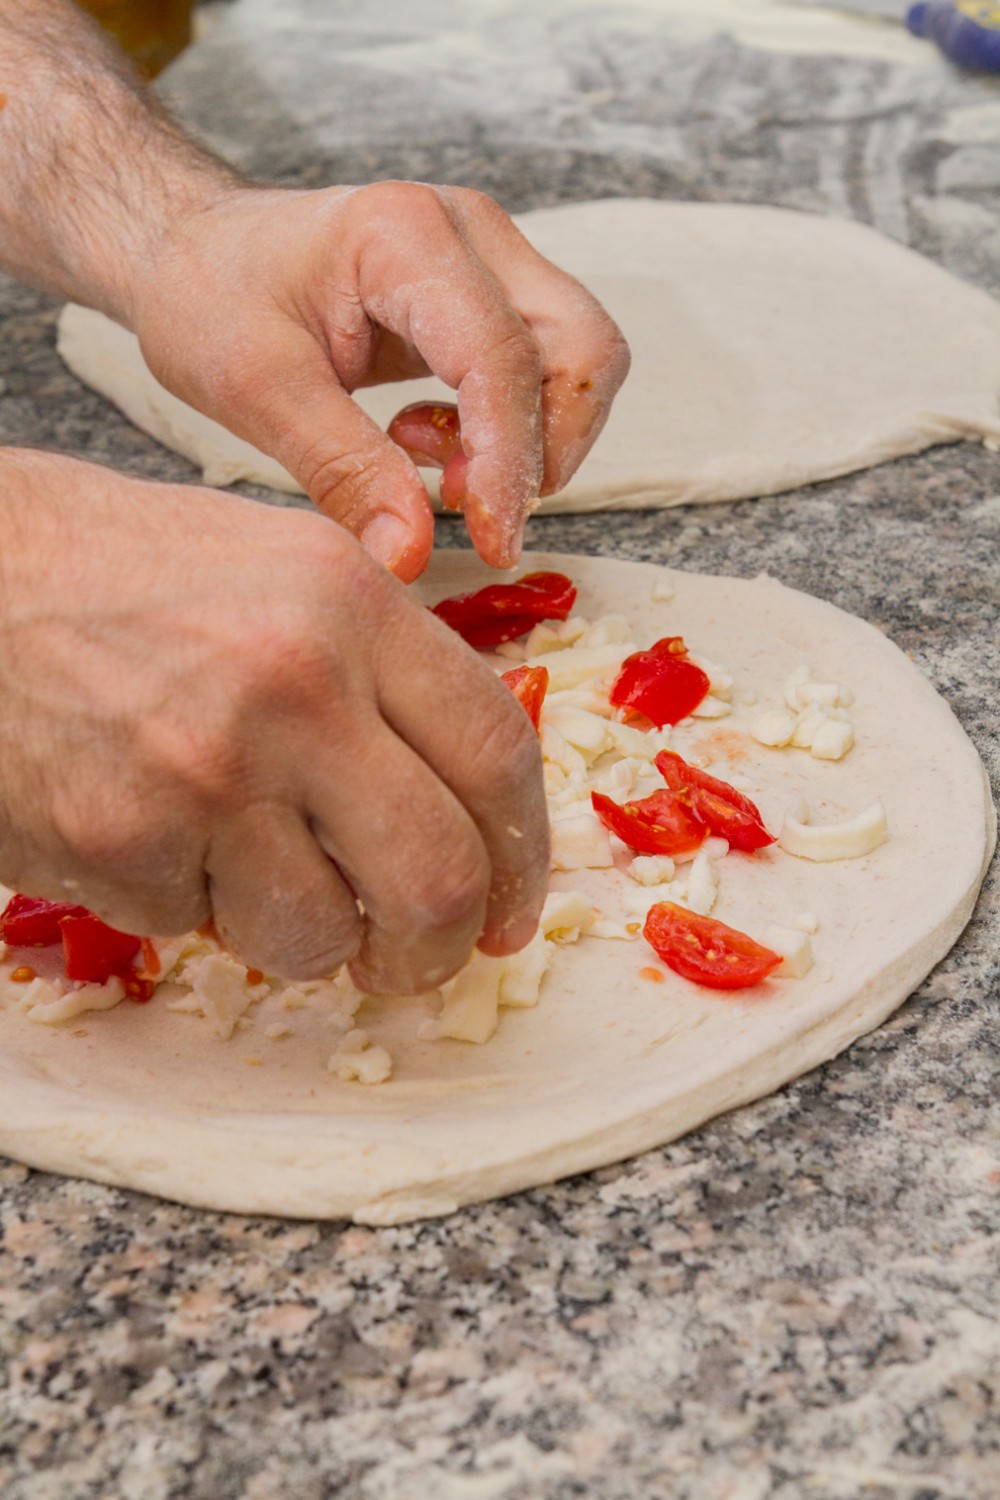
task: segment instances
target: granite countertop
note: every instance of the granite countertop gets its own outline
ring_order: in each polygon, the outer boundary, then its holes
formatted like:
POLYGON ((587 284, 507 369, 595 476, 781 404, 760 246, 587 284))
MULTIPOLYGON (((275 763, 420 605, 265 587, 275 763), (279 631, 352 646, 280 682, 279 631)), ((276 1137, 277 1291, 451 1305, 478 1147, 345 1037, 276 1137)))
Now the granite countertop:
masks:
MULTIPOLYGON (((1000 1131, 996 1120, 999 881, 994 867, 974 920, 956 948, 887 1025, 805 1079, 666 1148, 619 1166, 421 1225, 381 1230, 214 1215, 0 1163, 0 1489, 6 1500, 326 1500, 512 1500, 592 1496, 599 1500, 994 1500, 1000 1490, 1000 1131)), ((239 0, 208 8, 203 40, 168 75, 164 90, 185 118, 241 165, 280 182, 307 184, 400 175, 476 184, 514 209, 609 194, 769 202, 856 217, 874 224, 990 290, 1000 291, 1000 83, 959 75, 873 19, 850 56, 828 56, 816 35, 800 49, 725 29, 726 0, 706 3, 700 27, 680 20, 676 4, 498 0, 462 22, 452 0, 361 8, 327 0, 239 0)), ((998 779, 1000 457, 963 444, 783 497, 649 514, 535 519, 529 543, 740 574, 764 570, 879 624, 916 660, 952 705, 998 779)), ((54 306, 42 296, 0 283, 0 441, 53 446, 154 478, 193 479, 192 469, 138 433, 61 368, 53 349, 54 306)), ((462 543, 454 523, 440 522, 441 542, 462 543)))

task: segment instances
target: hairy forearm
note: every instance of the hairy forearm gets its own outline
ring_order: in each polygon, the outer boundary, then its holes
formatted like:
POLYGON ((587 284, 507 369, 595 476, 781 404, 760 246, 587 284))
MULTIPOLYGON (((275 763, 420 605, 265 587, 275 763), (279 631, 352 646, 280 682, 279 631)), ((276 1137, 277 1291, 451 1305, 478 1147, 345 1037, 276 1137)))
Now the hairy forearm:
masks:
POLYGON ((132 292, 165 230, 181 215, 197 210, 237 179, 228 167, 189 141, 93 23, 66 0, 0 0, 0 267, 20 279, 97 308, 128 325, 132 292))

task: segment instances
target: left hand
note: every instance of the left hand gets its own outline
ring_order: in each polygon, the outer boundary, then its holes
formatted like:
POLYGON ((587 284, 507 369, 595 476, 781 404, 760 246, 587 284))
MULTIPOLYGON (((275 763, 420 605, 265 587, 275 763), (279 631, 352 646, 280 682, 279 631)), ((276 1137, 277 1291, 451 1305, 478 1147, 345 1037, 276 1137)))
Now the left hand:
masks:
POLYGON ((320 509, 354 533, 371 553, 407 582, 422 572, 432 550, 433 522, 425 488, 412 462, 350 398, 358 387, 432 372, 456 390, 468 467, 464 508, 470 536, 485 562, 510 567, 519 557, 524 520, 538 496, 562 488, 596 440, 629 366, 628 346, 614 323, 585 288, 537 254, 494 200, 470 190, 397 182, 310 192, 265 189, 221 180, 209 197, 162 232, 144 268, 132 268, 127 312, 151 369, 169 390, 274 456, 297 478, 320 509))

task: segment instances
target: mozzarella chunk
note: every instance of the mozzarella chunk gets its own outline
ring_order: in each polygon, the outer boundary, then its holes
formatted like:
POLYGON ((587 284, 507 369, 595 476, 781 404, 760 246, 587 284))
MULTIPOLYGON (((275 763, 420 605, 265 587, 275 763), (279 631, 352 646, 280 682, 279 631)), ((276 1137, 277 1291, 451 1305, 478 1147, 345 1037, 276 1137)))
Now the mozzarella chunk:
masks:
POLYGON ((610 743, 619 754, 651 763, 659 749, 664 748, 653 735, 614 719, 609 719, 605 727, 610 743))
POLYGON ((548 691, 545 698, 545 709, 568 707, 581 709, 589 713, 597 714, 606 719, 610 718, 614 712, 608 700, 607 692, 596 685, 585 685, 575 688, 569 688, 554 692, 548 691))
POLYGON ((577 642, 588 628, 589 622, 581 616, 572 616, 564 622, 543 621, 536 625, 528 635, 524 644, 526 655, 531 656, 565 649, 577 642))
MULTIPOLYGON (((249 985, 245 967, 227 954, 217 952, 188 962, 181 977, 191 988, 191 1008, 201 1013, 219 1038, 225 1040, 232 1036, 240 1020, 252 1004, 264 997, 270 989, 266 983, 249 985)), ((175 1002, 169 1008, 180 1009, 175 1002)))
POLYGON ((200 932, 192 932, 175 937, 165 938, 156 937, 150 940, 159 960, 160 966, 159 978, 165 979, 171 976, 193 958, 205 957, 220 952, 218 943, 200 932))
POLYGON ((793 926, 804 932, 811 934, 815 934, 819 929, 819 919, 816 913, 811 911, 806 911, 797 915, 794 920, 793 926))
POLYGON ((815 733, 810 749, 814 757, 832 760, 840 760, 853 746, 855 741, 854 730, 850 722, 838 719, 828 718, 815 733))
POLYGON ((784 691, 785 702, 795 711, 814 705, 830 708, 850 706, 853 696, 848 688, 839 683, 814 680, 809 666, 801 665, 786 680, 784 691))
POLYGON ((635 648, 617 643, 585 649, 576 648, 538 655, 529 659, 529 666, 545 666, 549 673, 549 690, 556 691, 577 687, 596 678, 609 679, 616 674, 622 662, 635 648))
POLYGON ((560 731, 553 724, 542 721, 540 739, 543 757, 548 764, 558 767, 569 780, 575 779, 581 786, 587 769, 586 761, 579 751, 572 747, 560 731))
POLYGON ((654 581, 651 592, 651 602, 668 602, 675 597, 675 590, 667 572, 663 571, 654 581))
POLYGON ((733 684, 733 678, 726 668, 711 660, 700 656, 691 656, 690 659, 706 673, 710 682, 710 692, 715 698, 728 701, 732 698, 733 684))
POLYGON ((628 867, 627 872, 634 881, 643 886, 650 886, 673 880, 675 873, 675 861, 668 855, 639 855, 634 858, 628 867))
POLYGON ((812 967, 814 961, 810 937, 800 929, 774 924, 767 929, 762 940, 765 946, 782 957, 782 963, 771 972, 777 977, 803 978, 812 967))
POLYGON ((802 711, 798 717, 791 740, 792 745, 799 748, 811 749, 817 734, 827 722, 827 716, 823 709, 814 705, 802 711))
MULTIPOLYGON (((584 649, 605 646, 612 643, 632 643, 632 631, 624 615, 618 614, 611 614, 601 618, 588 627, 580 638, 579 647, 584 649)), ((636 650, 633 644, 628 644, 628 651, 636 650)))
POLYGON ((810 671, 808 665, 802 664, 793 670, 786 680, 783 692, 784 700, 793 713, 797 713, 804 706, 804 702, 800 696, 800 690, 810 679, 810 671))
POLYGON ((545 899, 539 925, 545 937, 560 943, 569 943, 577 940, 581 932, 593 918, 593 901, 583 893, 576 891, 551 891, 545 899))
POLYGON ((365 1084, 375 1084, 386 1081, 391 1075, 392 1065, 390 1054, 384 1047, 372 1044, 367 1032, 359 1028, 346 1033, 328 1060, 328 1069, 345 1081, 358 1081, 365 1084))
POLYGON ((114 977, 102 984, 93 983, 65 990, 45 979, 37 977, 26 986, 18 1003, 20 1009, 30 1021, 40 1024, 53 1025, 75 1018, 86 1012, 109 1010, 121 1002, 125 994, 124 985, 120 979, 114 977))
POLYGON ((884 806, 880 800, 852 819, 838 823, 822 825, 812 825, 805 819, 786 818, 778 840, 779 845, 789 854, 815 861, 828 861, 855 858, 868 854, 885 842, 888 835, 887 821, 884 806))
POLYGON ((645 768, 645 763, 635 757, 626 757, 598 771, 591 778, 590 785, 592 789, 619 800, 627 799, 635 788, 638 777, 645 768))
POLYGON ((644 919, 652 906, 661 902, 681 902, 685 900, 686 886, 679 881, 661 883, 644 887, 627 887, 620 894, 620 903, 626 914, 644 919))
POLYGON ((567 871, 585 868, 610 868, 614 863, 609 834, 592 810, 557 819, 551 826, 551 857, 553 869, 567 871))
POLYGON ((700 703, 691 710, 691 717, 702 719, 719 719, 730 714, 732 710, 730 703, 722 700, 709 693, 700 703))
MULTIPOLYGON (((521 1008, 537 1005, 542 980, 551 960, 551 948, 541 929, 520 953, 501 957, 491 957, 477 952, 457 975, 441 987, 442 1007, 438 1018, 421 1028, 423 1038, 443 1037, 479 1044, 485 1043, 496 1031, 500 1005, 521 1008)), ((588 904, 588 917, 592 909, 588 904)))
POLYGON ((514 1008, 527 1008, 537 1005, 542 981, 551 961, 553 948, 540 929, 523 950, 505 958, 499 984, 499 1000, 502 1005, 514 1008))
POLYGON ((703 848, 697 855, 691 866, 688 878, 686 903, 692 910, 701 915, 708 915, 715 904, 718 892, 718 874, 714 863, 703 848))
POLYGON ((595 916, 588 927, 587 935, 609 940, 633 941, 638 938, 641 932, 641 923, 636 919, 624 921, 612 919, 605 915, 595 916))
POLYGON ((476 952, 465 967, 452 979, 441 987, 443 1002, 440 1017, 429 1027, 421 1029, 423 1034, 483 1044, 496 1032, 500 999, 500 981, 505 960, 476 952))
POLYGON ((751 734, 760 744, 773 748, 785 747, 789 744, 796 729, 796 717, 782 708, 769 708, 757 717, 751 728, 751 734))
POLYGON ((543 723, 555 729, 567 743, 581 754, 587 763, 591 763, 607 749, 611 743, 608 721, 592 712, 570 706, 559 705, 543 709, 543 723))

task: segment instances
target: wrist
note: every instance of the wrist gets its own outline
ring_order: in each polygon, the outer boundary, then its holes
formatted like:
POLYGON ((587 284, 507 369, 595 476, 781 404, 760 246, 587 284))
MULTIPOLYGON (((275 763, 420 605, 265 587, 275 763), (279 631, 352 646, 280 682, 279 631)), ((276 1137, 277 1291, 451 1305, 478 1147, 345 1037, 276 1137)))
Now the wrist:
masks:
POLYGON ((0 0, 0 94, 5 100, 0 116, 0 268, 57 295, 86 303, 127 324, 133 282, 153 255, 166 226, 237 183, 236 173, 185 136, 90 19, 64 0, 50 0, 36 13, 37 0, 0 0))

